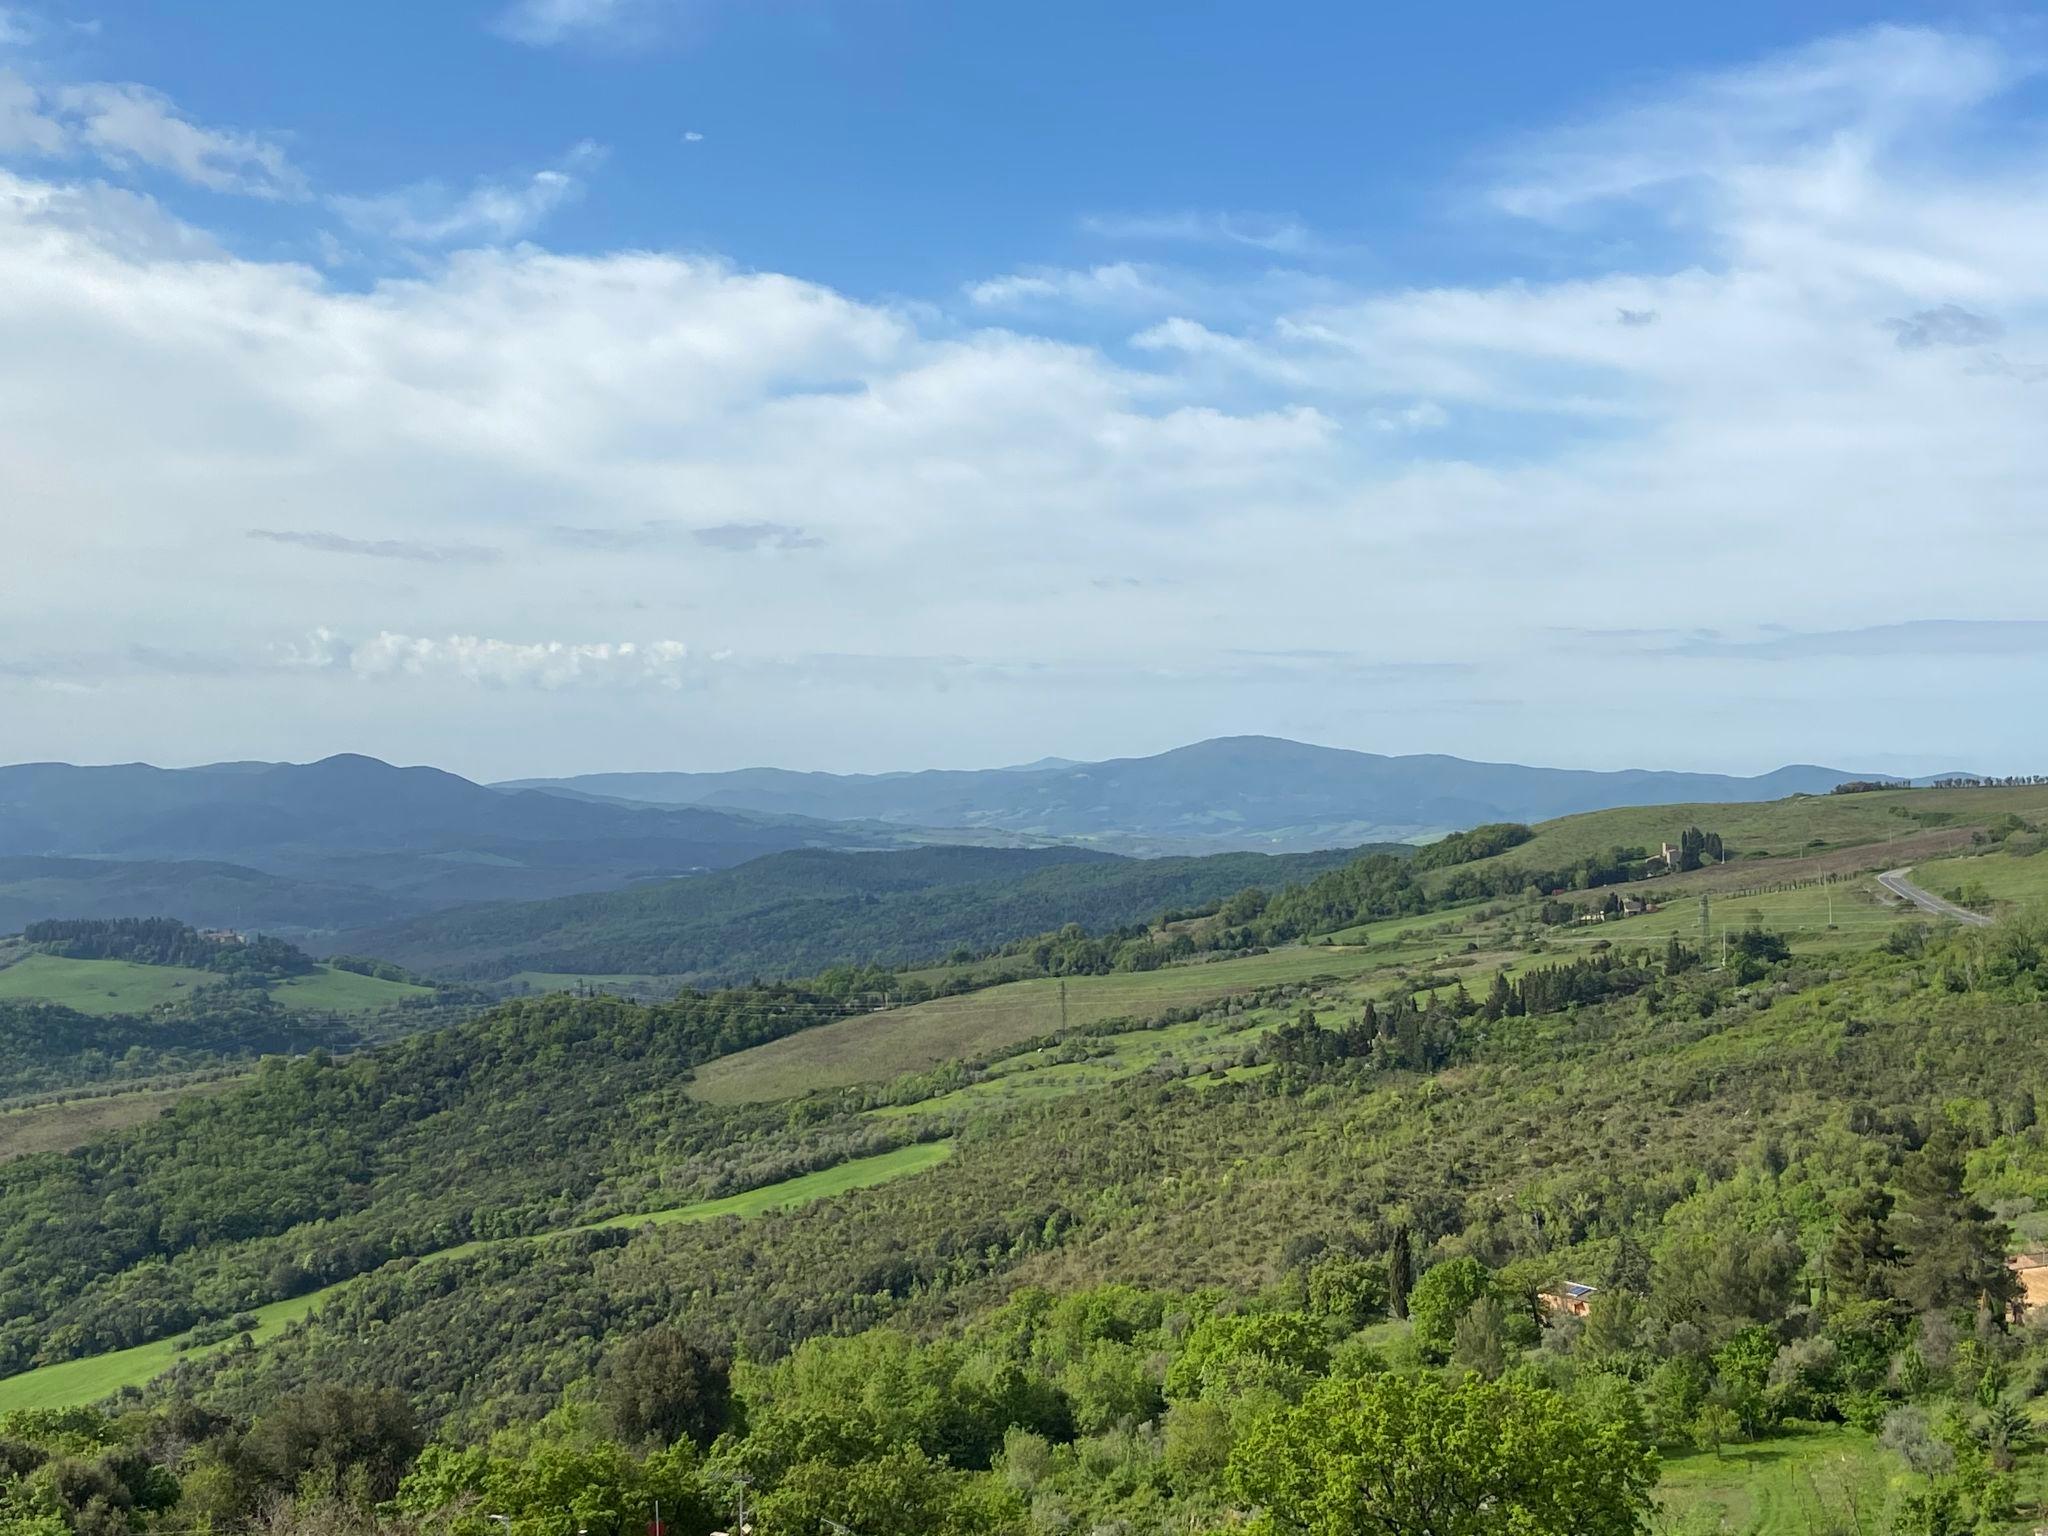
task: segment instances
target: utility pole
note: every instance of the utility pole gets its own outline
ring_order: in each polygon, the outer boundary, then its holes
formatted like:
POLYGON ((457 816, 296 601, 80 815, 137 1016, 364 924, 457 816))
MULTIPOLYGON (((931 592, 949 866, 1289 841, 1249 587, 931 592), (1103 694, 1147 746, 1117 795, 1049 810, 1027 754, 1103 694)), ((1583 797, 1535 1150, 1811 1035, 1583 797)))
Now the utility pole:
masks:
POLYGON ((1063 1035, 1066 1031, 1068 1026, 1067 993, 1067 983, 1063 977, 1059 983, 1060 1023, 1060 1028, 1063 1035))

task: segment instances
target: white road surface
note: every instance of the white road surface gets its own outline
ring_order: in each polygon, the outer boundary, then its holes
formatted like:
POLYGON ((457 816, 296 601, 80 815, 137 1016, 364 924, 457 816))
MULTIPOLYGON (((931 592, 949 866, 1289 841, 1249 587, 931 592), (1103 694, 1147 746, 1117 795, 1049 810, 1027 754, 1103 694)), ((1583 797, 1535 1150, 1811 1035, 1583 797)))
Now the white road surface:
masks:
POLYGON ((1894 895, 1930 914, 1950 919, 1969 926, 1989 926, 1993 920, 1988 916, 1971 911, 1928 892, 1909 881, 1910 869, 1900 868, 1878 875, 1879 883, 1894 895))

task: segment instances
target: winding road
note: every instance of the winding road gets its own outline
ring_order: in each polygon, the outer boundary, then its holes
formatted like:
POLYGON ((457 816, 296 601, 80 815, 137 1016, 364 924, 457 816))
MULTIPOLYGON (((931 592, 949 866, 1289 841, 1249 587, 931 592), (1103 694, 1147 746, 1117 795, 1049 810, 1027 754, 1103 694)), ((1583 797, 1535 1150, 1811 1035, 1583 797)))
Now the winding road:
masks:
POLYGON ((1974 912, 1928 892, 1909 881, 1910 868, 1899 868, 1878 875, 1879 883, 1892 894, 1930 914, 1947 918, 1971 926, 1989 926, 1993 920, 1989 916, 1974 912))

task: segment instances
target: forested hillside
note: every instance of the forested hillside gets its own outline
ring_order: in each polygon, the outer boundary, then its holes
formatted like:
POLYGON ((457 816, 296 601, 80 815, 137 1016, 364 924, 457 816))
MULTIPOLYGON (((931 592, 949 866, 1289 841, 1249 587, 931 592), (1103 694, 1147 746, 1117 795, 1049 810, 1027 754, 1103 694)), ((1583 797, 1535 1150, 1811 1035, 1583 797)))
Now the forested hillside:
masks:
POLYGON ((904 968, 943 960, 956 949, 980 952, 1075 922, 1093 932, 1148 922, 1165 910, 1209 905, 1248 887, 1277 889, 1350 862, 1356 850, 1281 856, 1252 854, 1137 860, 1074 849, 1014 850, 937 847, 886 853, 844 854, 810 849, 772 856, 726 871, 619 892, 536 903, 467 908, 346 936, 346 945, 436 975, 487 980, 520 972, 655 973, 701 982, 802 975, 848 961, 904 968))
MULTIPOLYGON (((1447 907, 1432 882, 1541 841, 1492 828, 1430 862, 1367 856, 1203 919, 1204 941, 1268 943, 1183 954, 1141 974, 1068 972, 1077 1015, 915 1073, 848 1078, 842 1053, 918 1010, 870 1011, 902 979, 860 968, 652 1006, 554 996, 352 1057, 271 1062, 246 1083, 76 1152, 0 1165, 0 1443, 0 1507, 58 1530, 239 1528, 278 1506, 335 1531, 475 1532, 639 1525, 658 1497, 677 1536, 729 1528, 742 1489, 759 1536, 876 1532, 1387 1532, 1484 1531, 1506 1510, 1530 1536, 1639 1532, 2019 1533, 2043 1518, 2048 1339, 2007 1256, 2048 1240, 2048 1146, 2036 1090, 2048 1076, 2048 921, 2011 905, 1986 929, 1933 928, 1859 878, 1820 877, 1592 923, 1548 917, 1554 898, 1508 891, 1447 907), (829 1045, 808 1088, 797 1052, 780 1097, 700 1097, 694 1074, 814 1039, 829 1045), (1205 980, 1212 1001, 1111 1017, 1084 1006, 1094 986, 1156 997, 1180 974, 1205 980), (123 1391, 130 1417, 101 1418, 81 1406, 123 1391)), ((2048 888, 2048 856, 2021 819, 1968 832, 1987 892, 2048 888)), ((957 999, 995 1016, 1025 981, 957 999)))

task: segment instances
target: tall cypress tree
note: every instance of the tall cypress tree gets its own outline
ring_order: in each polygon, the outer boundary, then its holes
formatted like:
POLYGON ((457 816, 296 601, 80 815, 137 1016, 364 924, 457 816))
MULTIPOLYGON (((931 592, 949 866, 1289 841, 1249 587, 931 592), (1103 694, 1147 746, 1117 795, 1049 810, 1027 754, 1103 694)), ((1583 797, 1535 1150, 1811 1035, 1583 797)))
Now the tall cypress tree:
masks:
POLYGON ((2014 1294, 2014 1279, 2005 1262, 2007 1229, 1964 1191, 1962 1151, 1951 1133, 1938 1132, 1919 1152, 1905 1159, 1896 1182, 1889 1231, 1903 1254, 1892 1283, 1894 1295, 1918 1311, 1970 1308, 1987 1301, 2002 1318, 2014 1294))
POLYGON ((1413 1283, 1413 1265, 1410 1234, 1407 1224, 1399 1224, 1394 1229, 1387 1257, 1387 1288, 1390 1308, 1396 1318, 1405 1319, 1408 1315, 1408 1299, 1413 1283))

